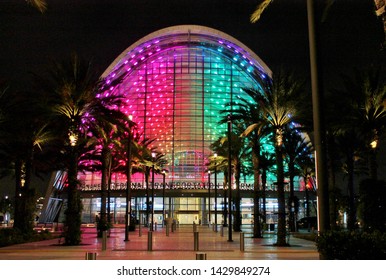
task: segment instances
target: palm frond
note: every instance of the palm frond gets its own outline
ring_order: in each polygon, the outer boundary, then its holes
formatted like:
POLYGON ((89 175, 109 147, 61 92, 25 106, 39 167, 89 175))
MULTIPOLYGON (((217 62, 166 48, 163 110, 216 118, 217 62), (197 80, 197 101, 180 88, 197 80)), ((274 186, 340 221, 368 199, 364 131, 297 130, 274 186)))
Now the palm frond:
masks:
POLYGON ((260 18, 265 9, 266 9, 273 0, 264 0, 263 2, 258 5, 256 9, 253 13, 250 18, 250 22, 253 23, 257 22, 260 18))
POLYGON ((247 136, 253 131, 260 126, 258 123, 255 123, 247 127, 245 131, 241 134, 241 137, 243 137, 247 136))
POLYGON ((44 13, 47 9, 47 2, 44 0, 27 0, 27 3, 36 8, 42 13, 44 13))
POLYGON ((327 0, 325 6, 324 11, 323 9, 322 22, 326 21, 329 11, 332 5, 334 4, 335 0, 327 0))

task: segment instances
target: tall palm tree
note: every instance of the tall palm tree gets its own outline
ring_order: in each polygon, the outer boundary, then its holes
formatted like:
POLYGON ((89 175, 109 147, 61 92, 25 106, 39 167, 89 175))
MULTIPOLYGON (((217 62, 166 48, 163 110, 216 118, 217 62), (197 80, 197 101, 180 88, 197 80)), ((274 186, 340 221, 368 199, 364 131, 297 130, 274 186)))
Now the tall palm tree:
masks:
POLYGON ((298 160, 299 169, 299 175, 303 180, 304 184, 304 188, 306 196, 305 208, 306 212, 305 214, 307 218, 308 217, 310 216, 310 192, 316 194, 316 188, 314 183, 315 169, 315 165, 314 158, 310 157, 303 157, 298 160))
MULTIPOLYGON (((113 157, 121 148, 124 141, 121 139, 128 139, 128 126, 125 122, 131 122, 130 120, 126 120, 126 115, 119 111, 110 111, 108 115, 105 115, 105 118, 101 119, 101 124, 89 128, 94 138, 89 140, 89 146, 92 150, 89 152, 80 156, 79 163, 79 167, 82 169, 101 172, 101 205, 100 214, 97 227, 98 229, 98 237, 102 237, 102 233, 109 228, 109 218, 107 214, 107 206, 108 188, 112 172, 113 161, 113 157)), ((130 124, 132 128, 134 124, 130 124)))
POLYGON ((288 128, 284 142, 284 150, 287 157, 289 180, 290 193, 288 202, 289 206, 289 222, 291 231, 295 231, 296 229, 295 225, 297 212, 296 207, 298 200, 295 196, 294 191, 294 179, 297 174, 298 176, 298 162, 301 162, 304 157, 310 157, 312 152, 312 143, 299 134, 299 131, 295 128, 288 128))
POLYGON ((224 196, 223 203, 224 204, 223 211, 223 223, 225 226, 227 218, 225 213, 226 209, 226 199, 227 197, 226 192, 226 188, 229 184, 228 185, 229 177, 229 160, 228 145, 224 143, 228 139, 225 137, 220 137, 210 145, 210 149, 218 156, 214 157, 211 157, 210 160, 208 169, 213 173, 218 172, 216 173, 223 172, 223 189, 224 193, 223 198, 224 196))
MULTIPOLYGON (((227 164, 231 163, 231 168, 235 182, 236 189, 234 190, 235 195, 233 198, 235 209, 234 218, 235 216, 234 225, 234 231, 238 232, 241 231, 241 207, 240 184, 241 173, 242 171, 243 159, 248 157, 249 149, 245 142, 245 139, 239 136, 241 133, 240 129, 237 129, 237 123, 234 123, 236 127, 235 131, 230 133, 231 139, 228 139, 228 137, 225 137, 220 140, 223 148, 226 152, 227 164), (231 150, 229 154, 229 141, 231 141, 231 150), (231 158, 229 159, 230 154, 231 158)), ((228 190, 232 187, 230 182, 227 183, 228 190)))
POLYGON ((67 197, 67 207, 65 213, 65 244, 70 245, 78 245, 81 241, 81 234, 80 230, 81 220, 81 212, 82 206, 78 190, 79 184, 77 177, 79 165, 79 157, 86 151, 91 149, 90 140, 94 141, 97 131, 101 131, 105 127, 113 113, 119 105, 120 99, 114 96, 108 94, 100 93, 101 90, 99 86, 100 82, 96 74, 92 71, 91 62, 82 60, 75 53, 69 61, 61 63, 54 63, 50 70, 48 78, 42 80, 41 86, 47 95, 52 108, 52 123, 63 142, 63 150, 68 159, 66 168, 68 176, 67 197))
POLYGON ((262 212, 263 223, 265 224, 267 223, 266 202, 266 194, 267 180, 268 174, 269 172, 273 172, 273 168, 275 164, 275 159, 274 154, 271 153, 267 151, 265 151, 260 154, 259 165, 261 171, 261 175, 262 195, 262 201, 263 207, 262 212))
POLYGON ((47 171, 44 164, 40 162, 40 158, 44 153, 43 149, 53 138, 46 123, 47 109, 41 103, 41 95, 29 92, 22 92, 14 93, 10 91, 3 91, 1 95, 2 110, 1 114, 2 120, 1 124, 2 136, 0 142, 0 146, 2 162, 2 171, 10 170, 15 179, 15 208, 14 227, 19 229, 23 232, 31 232, 33 227, 32 223, 35 217, 33 217, 34 209, 34 191, 31 186, 31 181, 32 177, 42 172, 47 171), (24 118, 27 114, 28 118, 24 118))
POLYGON ((379 142, 380 139, 384 133, 386 124, 386 80, 382 78, 380 69, 370 69, 364 73, 360 73, 355 79, 357 80, 352 84, 356 85, 355 95, 356 97, 356 101, 354 105, 354 122, 358 122, 360 126, 365 138, 369 142, 366 146, 368 151, 370 178, 377 180, 377 164, 376 159, 379 142))
MULTIPOLYGON (((323 99, 323 93, 320 94, 319 78, 317 58, 317 53, 318 51, 316 41, 317 43, 315 28, 316 22, 315 24, 314 0, 306 0, 307 6, 307 11, 309 43, 310 64, 311 76, 311 85, 312 99, 314 135, 313 143, 317 154, 318 154, 317 161, 318 168, 316 172, 318 173, 317 179, 319 192, 319 211, 318 215, 320 227, 318 231, 322 232, 329 229, 329 201, 327 176, 326 159, 327 152, 325 142, 326 144, 326 132, 324 126, 323 99)), ((251 15, 250 20, 253 23, 257 22, 264 11, 274 0, 264 0, 261 4, 257 6, 255 12, 251 15)), ((325 20, 329 10, 335 1, 336 0, 325 0, 325 7, 323 15, 323 20, 325 20)))
MULTIPOLYGON (((241 133, 241 137, 247 137, 251 149, 253 169, 254 185, 254 193, 253 197, 254 203, 254 221, 253 238, 261 238, 262 236, 260 217, 261 217, 260 208, 260 157, 262 140, 266 133, 262 127, 256 128, 250 134, 241 133)), ((239 123, 243 123, 247 126, 260 123, 262 118, 262 116, 258 101, 261 92, 245 89, 243 90, 247 93, 251 100, 241 97, 238 98, 237 102, 228 105, 231 109, 224 110, 223 113, 228 114, 232 114, 232 119, 239 123)))
POLYGON ((341 116, 332 124, 334 137, 334 144, 337 145, 344 169, 343 169, 347 176, 348 202, 349 215, 348 224, 348 228, 354 229, 356 221, 356 210, 354 186, 354 174, 358 160, 364 157, 368 157, 368 169, 371 178, 377 180, 377 164, 376 160, 379 138, 384 132, 386 121, 386 109, 385 105, 386 95, 386 86, 384 82, 381 78, 379 69, 369 69, 371 70, 358 71, 351 77, 347 76, 343 76, 343 88, 332 90, 334 94, 334 99, 341 102, 340 108, 341 116))
POLYGON ((267 127, 273 132, 277 171, 277 186, 278 208, 278 217, 277 246, 287 246, 286 237, 285 202, 284 183, 284 173, 283 148, 285 133, 285 127, 299 118, 302 114, 300 113, 303 108, 303 100, 301 94, 303 90, 303 83, 296 79, 293 74, 287 74, 280 70, 272 77, 272 81, 268 79, 261 79, 260 83, 262 87, 262 91, 258 97, 258 102, 261 107, 263 118, 262 122, 258 124, 252 124, 246 129, 245 134, 247 135, 258 127, 267 127))

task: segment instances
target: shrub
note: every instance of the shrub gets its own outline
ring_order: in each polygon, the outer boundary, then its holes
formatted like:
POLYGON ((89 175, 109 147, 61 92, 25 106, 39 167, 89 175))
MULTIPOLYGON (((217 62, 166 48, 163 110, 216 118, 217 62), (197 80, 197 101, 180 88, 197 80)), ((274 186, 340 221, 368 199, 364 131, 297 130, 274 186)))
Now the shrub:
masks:
POLYGON ((377 231, 371 233, 354 231, 329 231, 321 234, 317 239, 317 247, 322 259, 354 260, 386 260, 386 233, 382 233, 377 231))
POLYGON ((39 241, 43 240, 52 239, 53 235, 48 230, 40 232, 41 233, 33 232, 27 233, 22 233, 19 229, 15 228, 2 228, 4 229, 0 229, 0 247, 8 246, 21 243, 39 241))

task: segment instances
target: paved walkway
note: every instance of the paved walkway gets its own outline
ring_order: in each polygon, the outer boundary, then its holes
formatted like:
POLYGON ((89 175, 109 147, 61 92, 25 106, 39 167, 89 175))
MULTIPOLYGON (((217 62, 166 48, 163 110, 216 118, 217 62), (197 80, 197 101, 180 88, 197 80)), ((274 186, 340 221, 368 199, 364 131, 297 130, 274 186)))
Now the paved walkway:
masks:
POLYGON ((152 232, 152 239, 149 239, 148 228, 143 227, 129 234, 129 241, 124 242, 124 229, 120 227, 113 228, 105 243, 102 238, 96 238, 96 228, 85 228, 82 235, 82 244, 78 246, 64 246, 59 243, 63 240, 56 239, 16 245, 0 248, 0 260, 84 260, 88 252, 99 260, 195 260, 198 253, 205 253, 207 260, 318 260, 319 256, 314 242, 291 237, 289 241, 290 247, 278 247, 274 246, 276 235, 272 233, 266 233, 262 239, 251 238, 251 227, 243 228, 244 240, 244 249, 239 243, 243 244, 241 234, 233 231, 232 236, 233 241, 229 243, 227 227, 221 234, 221 228, 217 233, 207 226, 197 226, 196 240, 193 230, 193 226, 181 226, 173 232, 169 231, 168 236, 165 228, 159 226, 157 230, 152 232))

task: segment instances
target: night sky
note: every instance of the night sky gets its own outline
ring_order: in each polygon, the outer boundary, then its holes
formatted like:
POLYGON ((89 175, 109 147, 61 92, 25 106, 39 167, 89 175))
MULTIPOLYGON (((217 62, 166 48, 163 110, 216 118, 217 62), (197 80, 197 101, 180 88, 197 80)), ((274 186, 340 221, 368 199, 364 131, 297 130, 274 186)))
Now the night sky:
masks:
MULTIPOLYGON (((92 59, 97 72, 101 74, 119 54, 136 41, 150 33, 169 26, 185 24, 196 24, 218 29, 234 37, 249 47, 273 70, 282 66, 308 76, 309 69, 306 0, 275 0, 265 12, 260 20, 253 25, 248 18, 260 1, 252 0, 77 0, 48 0, 48 10, 42 15, 23 0, 0 0, 0 79, 15 87, 28 87, 31 72, 38 73, 46 69, 50 59, 61 60, 66 59, 73 51, 88 59, 92 59)), ((332 78, 341 72, 349 71, 353 67, 362 67, 377 60, 381 43, 384 37, 381 23, 376 17, 372 8, 374 0, 338 0, 330 9, 326 20, 322 25, 320 45, 323 67, 327 78, 332 78)))
MULTIPOLYGON (((25 0, 0 0, 0 83, 6 83, 14 90, 30 89, 31 73, 41 74, 48 66, 51 59, 62 61, 68 58, 71 53, 75 52, 87 59, 92 59, 97 73, 102 74, 114 59, 133 43, 152 32, 175 25, 190 24, 202 25, 217 29, 234 37, 250 48, 274 71, 280 67, 294 70, 305 78, 309 77, 308 41, 306 0, 275 0, 265 12, 260 20, 254 24, 249 22, 250 15, 260 1, 252 0, 48 0, 48 10, 43 14, 27 4, 25 0)), ((385 51, 381 52, 380 48, 384 38, 382 23, 376 18, 373 7, 373 0, 337 0, 330 10, 325 21, 322 25, 320 36, 321 63, 325 80, 330 84, 335 83, 341 73, 349 72, 356 68, 362 68, 379 61, 384 62, 385 51)), ((320 16, 322 5, 317 5, 320 16)))

